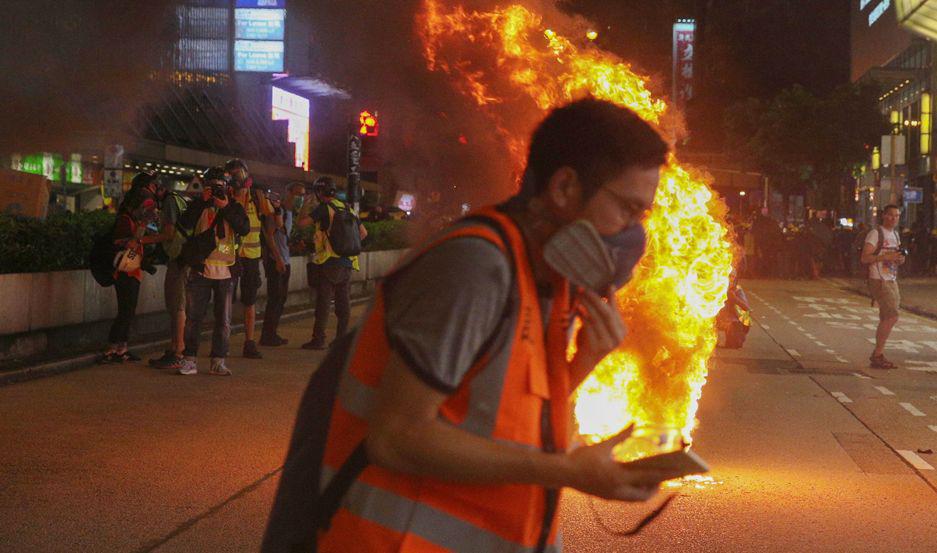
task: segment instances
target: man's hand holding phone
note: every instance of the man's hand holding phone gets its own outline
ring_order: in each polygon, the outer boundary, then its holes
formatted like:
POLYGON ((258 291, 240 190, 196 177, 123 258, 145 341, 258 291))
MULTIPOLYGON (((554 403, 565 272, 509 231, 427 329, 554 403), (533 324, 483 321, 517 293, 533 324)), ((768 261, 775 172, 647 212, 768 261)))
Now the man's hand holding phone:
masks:
POLYGON ((647 501, 658 492, 660 482, 666 479, 664 475, 655 471, 635 470, 615 460, 613 456, 613 448, 631 436, 633 427, 629 426, 619 434, 603 442, 593 445, 580 447, 568 454, 572 468, 573 480, 571 487, 588 494, 606 499, 636 502, 647 501))

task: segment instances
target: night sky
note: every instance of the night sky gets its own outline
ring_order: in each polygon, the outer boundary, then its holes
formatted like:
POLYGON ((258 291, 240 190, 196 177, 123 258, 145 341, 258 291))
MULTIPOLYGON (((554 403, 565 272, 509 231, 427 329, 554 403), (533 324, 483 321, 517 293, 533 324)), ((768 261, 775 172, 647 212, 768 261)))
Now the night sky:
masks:
MULTIPOLYGON (((677 17, 695 17, 702 27, 698 47, 701 78, 698 100, 689 106, 691 129, 717 143, 722 123, 722 110, 736 101, 749 97, 769 98, 785 87, 799 84, 820 95, 849 80, 849 0, 662 0, 651 2, 644 0, 571 0, 564 3, 568 9, 601 23, 600 45, 633 62, 635 66, 659 82, 669 83, 671 56, 671 25, 677 17)), ((659 92, 668 93, 666 83, 659 92)))

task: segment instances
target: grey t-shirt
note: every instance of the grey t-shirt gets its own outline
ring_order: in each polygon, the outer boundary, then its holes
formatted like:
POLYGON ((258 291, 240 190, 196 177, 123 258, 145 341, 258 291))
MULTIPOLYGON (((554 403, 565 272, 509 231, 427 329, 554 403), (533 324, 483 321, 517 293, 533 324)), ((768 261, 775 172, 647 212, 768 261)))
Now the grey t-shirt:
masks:
POLYGON ((507 256, 495 245, 481 238, 464 237, 451 239, 430 250, 389 279, 385 285, 385 306, 386 330, 390 344, 425 383, 449 394, 456 389, 503 317, 511 286, 511 270, 507 256))

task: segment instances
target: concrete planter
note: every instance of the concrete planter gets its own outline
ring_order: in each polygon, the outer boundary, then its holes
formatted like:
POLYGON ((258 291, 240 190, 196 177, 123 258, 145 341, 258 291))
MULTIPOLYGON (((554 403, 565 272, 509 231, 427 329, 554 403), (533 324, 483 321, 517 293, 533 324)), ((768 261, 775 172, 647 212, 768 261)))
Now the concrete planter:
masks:
MULTIPOLYGON (((112 319, 116 316, 117 303, 113 287, 103 288, 96 283, 88 270, 77 270, 42 273, 0 274, 0 338, 68 326, 97 323, 112 319)), ((370 281, 382 278, 406 250, 365 252, 360 259, 361 271, 353 274, 353 281, 367 285, 370 281)), ((155 275, 144 274, 137 311, 138 316, 160 313, 165 309, 163 289, 166 268, 161 265, 155 275)), ((305 256, 291 257, 290 293, 294 294, 307 291, 305 256)), ((266 297, 266 287, 262 285, 259 296, 266 297)), ((291 304, 304 303, 295 299, 291 304)), ((4 358, 4 352, 0 351, 0 359, 4 358)))

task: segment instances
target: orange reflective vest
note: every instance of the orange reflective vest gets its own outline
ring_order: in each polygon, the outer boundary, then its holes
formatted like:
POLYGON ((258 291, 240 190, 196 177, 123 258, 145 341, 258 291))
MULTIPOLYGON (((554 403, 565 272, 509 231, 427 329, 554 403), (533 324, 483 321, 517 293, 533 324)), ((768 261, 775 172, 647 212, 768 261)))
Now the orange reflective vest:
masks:
MULTIPOLYGON (((559 451, 566 450, 570 379, 565 353, 569 333, 569 287, 563 279, 553 283, 551 316, 545 327, 538 292, 521 233, 512 219, 490 207, 477 214, 500 222, 504 237, 489 225, 471 221, 456 225, 439 239, 405 259, 398 270, 441 242, 460 237, 478 237, 492 242, 514 259, 515 275, 510 308, 490 347, 467 373, 459 387, 441 406, 438 416, 463 430, 515 447, 559 451)), ((559 551, 561 546, 554 521, 558 493, 533 485, 468 485, 409 475, 370 465, 353 481, 329 527, 318 539, 318 552, 346 553, 350 551, 387 552, 510 552, 559 551)), ((324 453, 321 485, 323 489, 367 434, 369 413, 391 350, 385 333, 384 292, 379 286, 372 308, 361 329, 340 381, 324 453)))

